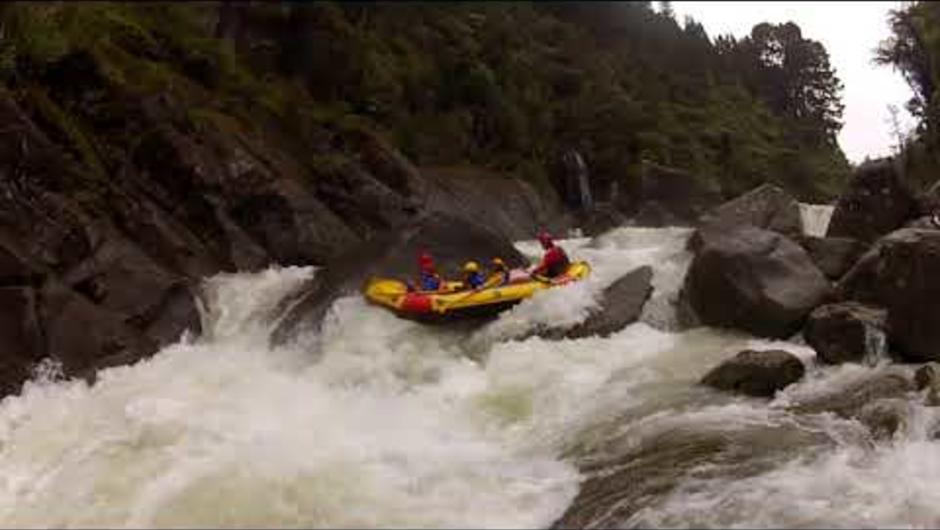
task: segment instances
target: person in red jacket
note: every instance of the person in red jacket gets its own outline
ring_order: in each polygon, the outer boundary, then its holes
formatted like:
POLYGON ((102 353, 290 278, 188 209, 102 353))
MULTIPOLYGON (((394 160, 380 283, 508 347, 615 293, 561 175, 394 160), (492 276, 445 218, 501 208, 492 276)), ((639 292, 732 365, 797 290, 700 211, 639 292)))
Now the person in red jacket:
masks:
POLYGON ((566 272, 570 264, 570 261, 566 253, 560 246, 555 244, 550 234, 544 231, 538 234, 538 239, 545 252, 540 263, 531 273, 532 276, 542 276, 552 278, 556 277, 566 272))

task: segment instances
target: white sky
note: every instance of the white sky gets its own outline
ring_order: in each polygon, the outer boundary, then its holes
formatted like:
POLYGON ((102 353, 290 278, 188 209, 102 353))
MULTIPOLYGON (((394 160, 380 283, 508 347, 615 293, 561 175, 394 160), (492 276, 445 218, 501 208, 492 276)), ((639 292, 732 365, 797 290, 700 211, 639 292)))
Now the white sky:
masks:
POLYGON ((821 42, 830 54, 830 62, 844 86, 842 98, 844 106, 843 127, 839 135, 840 145, 850 161, 858 163, 868 156, 875 158, 889 153, 893 144, 887 106, 892 103, 900 109, 899 118, 904 131, 913 126, 913 120, 903 107, 912 94, 900 73, 887 66, 879 66, 872 63, 874 48, 890 34, 887 22, 888 11, 899 6, 900 2, 718 2, 675 1, 671 5, 681 25, 686 14, 701 23, 712 40, 719 35, 731 34, 739 38, 749 34, 752 27, 761 22, 780 23, 793 20, 801 29, 804 37, 821 42))

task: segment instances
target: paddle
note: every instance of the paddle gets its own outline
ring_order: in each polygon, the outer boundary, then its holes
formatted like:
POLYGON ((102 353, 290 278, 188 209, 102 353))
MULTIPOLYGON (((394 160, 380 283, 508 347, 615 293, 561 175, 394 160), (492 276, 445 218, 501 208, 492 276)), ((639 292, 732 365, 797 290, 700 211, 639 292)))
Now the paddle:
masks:
POLYGON ((472 289, 465 295, 461 296, 450 301, 451 303, 443 304, 437 308, 437 312, 444 313, 453 305, 464 300, 480 291, 497 285, 502 278, 498 275, 494 275, 478 288, 472 289))

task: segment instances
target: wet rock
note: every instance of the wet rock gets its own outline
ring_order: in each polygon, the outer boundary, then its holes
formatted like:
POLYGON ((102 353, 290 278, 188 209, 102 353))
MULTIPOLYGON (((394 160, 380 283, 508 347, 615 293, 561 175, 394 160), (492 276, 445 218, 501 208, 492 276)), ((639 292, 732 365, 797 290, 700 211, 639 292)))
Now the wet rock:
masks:
POLYGON ((372 276, 390 277, 413 281, 417 274, 416 256, 424 249, 431 253, 441 274, 449 278, 459 277, 461 265, 470 259, 482 264, 497 256, 501 257, 510 268, 528 266, 528 260, 516 250, 512 243, 500 235, 484 227, 459 218, 434 213, 393 232, 388 232, 354 248, 327 264, 326 268, 318 273, 312 284, 300 292, 296 300, 289 302, 292 307, 273 335, 276 344, 289 340, 300 330, 316 329, 330 306, 339 296, 358 293, 364 283, 372 276))
POLYGON ((802 235, 802 221, 798 202, 788 193, 773 184, 764 184, 712 210, 700 220, 700 227, 689 240, 690 249, 696 250, 700 248, 706 235, 710 233, 720 234, 745 226, 750 226, 763 229, 790 237, 798 237, 802 235))
POLYGON ((643 204, 631 220, 634 226, 647 227, 688 226, 693 221, 682 219, 673 213, 659 201, 650 201, 643 204))
POLYGON ((802 248, 778 233, 746 226, 723 232, 709 231, 702 239, 702 243, 688 271, 682 293, 686 297, 702 322, 707 325, 741 329, 759 336, 785 338, 798 331, 809 312, 823 301, 830 291, 829 283, 802 248))
POLYGON ((904 228, 914 228, 923 229, 940 230, 940 226, 934 221, 932 216, 922 216, 908 222, 904 226, 904 228))
POLYGON ((37 302, 34 290, 28 287, 7 287, 0 290, 0 347, 3 351, 0 360, 0 390, 4 395, 18 391, 23 381, 29 376, 32 366, 43 357, 45 350, 43 335, 37 312, 37 302))
POLYGON ((866 245, 857 240, 849 238, 829 237, 824 238, 805 236, 800 239, 800 243, 820 270, 830 279, 838 280, 854 265, 867 249, 866 245))
MULTIPOLYGON (((669 224, 684 225, 693 224, 711 207, 720 201, 719 193, 694 175, 682 170, 645 162, 641 171, 639 188, 636 194, 639 198, 641 210, 637 215, 638 221, 654 216, 669 220, 669 224), (652 212, 643 206, 656 203, 658 212, 652 212)), ((658 226, 654 224, 644 224, 640 221, 640 226, 658 226)))
POLYGON ((940 277, 936 273, 940 268, 940 230, 901 229, 879 242, 880 249, 875 267, 875 275, 877 279, 877 296, 888 311, 888 325, 892 345, 906 360, 921 361, 940 359, 940 277))
POLYGON ((886 327, 886 313, 884 309, 868 306, 854 302, 847 302, 821 306, 813 310, 807 320, 803 333, 806 342, 816 350, 818 358, 825 363, 836 364, 847 362, 863 362, 873 345, 874 334, 880 334, 884 338, 886 327))
POLYGON ((102 360, 115 355, 123 355, 129 360, 137 360, 153 354, 158 345, 153 341, 123 322, 120 316, 98 306, 60 283, 53 281, 44 286, 40 293, 39 314, 46 341, 46 355, 61 361, 66 375, 83 375, 100 367, 102 360))
POLYGON ((927 363, 916 370, 914 378, 915 386, 918 391, 927 390, 925 402, 926 406, 940 406, 940 364, 932 363, 927 363))
POLYGON ((610 206, 602 205, 598 206, 582 216, 581 220, 577 224, 582 228, 583 232, 586 236, 595 236, 603 233, 618 227, 627 225, 629 221, 626 216, 610 206))
POLYGON ((916 387, 908 374, 901 369, 892 369, 874 373, 869 377, 855 382, 841 388, 836 388, 829 392, 817 395, 792 405, 790 409, 798 413, 816 414, 826 412, 830 412, 844 418, 854 418, 859 416, 861 410, 867 405, 881 399, 903 398, 916 387))
POLYGON ((557 205, 541 196, 534 187, 522 180, 510 175, 474 168, 429 167, 420 169, 426 181, 427 194, 423 206, 426 211, 462 219, 472 224, 483 227, 510 240, 533 239, 540 229, 549 225, 562 213, 557 205))
POLYGON ((711 370, 702 380, 703 384, 719 389, 752 396, 771 397, 778 391, 802 378, 805 372, 805 368, 801 360, 789 352, 781 350, 771 350, 763 351, 745 350, 711 370))
POLYGON ((907 400, 896 398, 876 400, 863 406, 858 413, 858 421, 867 426, 876 440, 891 439, 899 430, 903 430, 907 427, 910 411, 910 404, 907 400))
POLYGON ((838 200, 829 225, 827 236, 848 237, 870 243, 890 232, 901 227, 917 214, 918 206, 915 196, 905 183, 891 160, 881 160, 864 164, 856 170, 850 181, 846 190, 838 200))
POLYGON ((605 289, 598 310, 591 313, 585 321, 569 329, 555 329, 540 330, 536 334, 541 337, 555 340, 566 339, 574 339, 592 336, 606 337, 622 329, 640 318, 644 305, 654 290, 651 283, 654 271, 648 266, 642 266, 623 276, 605 289))

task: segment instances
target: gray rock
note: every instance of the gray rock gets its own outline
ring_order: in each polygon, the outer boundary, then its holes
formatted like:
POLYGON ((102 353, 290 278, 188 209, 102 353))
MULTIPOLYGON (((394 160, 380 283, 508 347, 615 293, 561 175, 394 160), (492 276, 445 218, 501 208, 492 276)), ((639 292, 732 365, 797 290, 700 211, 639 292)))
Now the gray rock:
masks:
POLYGON ((831 237, 822 238, 809 236, 804 236, 799 243, 806 249, 812 260, 827 277, 833 280, 839 280, 858 260, 863 255, 867 248, 865 244, 855 239, 831 237))
POLYGON ((640 318, 645 303, 653 292, 652 284, 653 270, 648 266, 642 266, 623 276, 605 289, 600 304, 600 309, 590 314, 585 321, 569 329, 560 329, 556 328, 541 330, 535 333, 544 338, 559 340, 564 338, 573 339, 594 336, 605 337, 622 329, 640 318))
POLYGON ((702 239, 702 243, 688 271, 681 296, 686 297, 703 324, 740 329, 759 336, 785 338, 798 331, 807 315, 829 295, 830 284, 802 248, 778 233, 746 226, 723 232, 708 232, 702 239))
POLYGON ((846 302, 821 306, 812 311, 803 330, 803 335, 807 343, 815 349, 820 360, 826 363, 835 364, 846 362, 863 362, 871 346, 872 334, 878 333, 886 337, 886 313, 884 309, 867 306, 854 302, 846 302))
POLYGON ((778 391, 802 378, 805 372, 805 368, 801 360, 789 352, 781 350, 773 350, 763 351, 745 350, 711 370, 702 380, 703 384, 719 389, 752 396, 771 397, 778 391))
POLYGON ((703 236, 711 232, 719 234, 745 226, 750 226, 778 233, 789 237, 796 238, 802 235, 802 221, 798 202, 788 193, 777 186, 770 184, 764 184, 714 209, 700 220, 700 227, 689 241, 690 248, 697 250, 703 242, 703 236))

